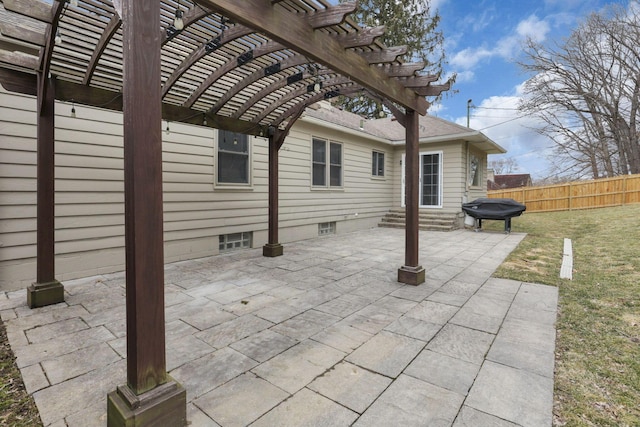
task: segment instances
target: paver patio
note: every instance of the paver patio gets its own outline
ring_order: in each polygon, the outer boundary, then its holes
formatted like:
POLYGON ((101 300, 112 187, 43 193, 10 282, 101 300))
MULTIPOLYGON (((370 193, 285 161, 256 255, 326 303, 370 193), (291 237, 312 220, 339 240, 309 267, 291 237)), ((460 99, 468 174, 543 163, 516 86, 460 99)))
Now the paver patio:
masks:
MULTIPOLYGON (((426 283, 416 287, 396 282, 397 269, 404 261, 404 231, 381 228, 287 244, 282 258, 264 258, 258 249, 169 264, 165 268, 166 296, 166 352, 168 373, 186 388, 190 426, 428 426, 551 426, 552 420, 553 384, 557 288, 494 278, 490 276, 525 235, 460 230, 449 233, 420 231, 420 261, 426 270, 426 283)), ((0 312, 29 393, 33 394, 45 426, 106 426, 107 393, 126 380, 126 366, 124 272, 65 281, 66 303, 32 310, 27 308, 25 290, 0 294, 0 312)))

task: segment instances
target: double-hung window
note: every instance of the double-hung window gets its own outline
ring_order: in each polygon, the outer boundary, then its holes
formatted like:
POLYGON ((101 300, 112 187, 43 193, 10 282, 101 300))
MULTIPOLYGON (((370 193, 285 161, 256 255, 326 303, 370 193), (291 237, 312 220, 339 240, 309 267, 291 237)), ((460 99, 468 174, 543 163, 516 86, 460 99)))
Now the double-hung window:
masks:
POLYGON ((218 136, 217 176, 217 182, 220 184, 250 184, 250 152, 249 139, 247 135, 233 132, 220 130, 218 136))
POLYGON ((342 144, 325 140, 318 138, 313 138, 312 145, 312 185, 315 187, 342 187, 342 166, 343 162, 342 155, 342 144))
POLYGON ((372 151, 372 176, 380 177, 384 177, 384 153, 382 152, 372 151))

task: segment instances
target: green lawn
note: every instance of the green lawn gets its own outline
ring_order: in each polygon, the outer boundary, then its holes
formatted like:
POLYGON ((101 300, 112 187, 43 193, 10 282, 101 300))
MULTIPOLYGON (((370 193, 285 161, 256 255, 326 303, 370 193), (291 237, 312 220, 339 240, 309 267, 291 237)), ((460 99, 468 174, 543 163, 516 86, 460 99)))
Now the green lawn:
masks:
MULTIPOLYGON (((529 233, 526 238, 494 274, 499 277, 558 286, 560 296, 557 326, 554 425, 581 426, 640 426, 640 204, 630 206, 555 213, 528 213, 512 220, 512 231, 529 233), (574 258, 573 281, 559 278, 563 247, 563 237, 572 239, 574 258)), ((500 230, 502 223, 493 222, 485 228, 500 230)))
MULTIPOLYGON (((512 232, 527 232, 527 236, 496 272, 496 276, 518 280, 559 286, 560 294, 556 356, 555 395, 555 425, 580 426, 640 426, 640 294, 640 204, 631 206, 559 213, 526 213, 512 221, 512 232), (573 281, 558 279, 563 247, 563 238, 573 239, 574 267, 573 281)), ((35 405, 25 392, 0 323, 0 425, 23 426, 40 425, 35 405)), ((487 221, 484 229, 502 230, 503 222, 487 221)))

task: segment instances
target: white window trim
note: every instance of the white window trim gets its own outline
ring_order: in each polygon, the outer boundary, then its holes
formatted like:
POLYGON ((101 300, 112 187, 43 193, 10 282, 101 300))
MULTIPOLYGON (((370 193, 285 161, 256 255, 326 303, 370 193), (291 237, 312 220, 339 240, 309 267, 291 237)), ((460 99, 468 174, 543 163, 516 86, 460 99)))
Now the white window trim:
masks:
POLYGON ((344 191, 345 152, 344 147, 344 143, 326 138, 320 137, 312 137, 310 147, 310 182, 311 190, 320 191, 344 191), (317 140, 321 140, 325 142, 325 185, 313 185, 313 139, 317 140), (331 176, 330 175, 330 169, 331 165, 330 160, 330 147, 331 143, 340 145, 341 149, 341 176, 340 178, 341 186, 331 186, 330 183, 331 176))
POLYGON ((371 178, 375 180, 386 180, 387 178, 387 164, 388 156, 386 152, 385 151, 377 150, 373 149, 372 152, 371 160, 373 163, 373 153, 376 153, 381 154, 384 156, 383 169, 383 175, 375 175, 371 174, 371 178))
POLYGON ((467 176, 467 184, 469 189, 481 189, 483 186, 483 181, 482 177, 484 176, 483 169, 483 164, 482 157, 475 152, 470 150, 468 158, 468 172, 469 176, 467 176), (478 161, 476 173, 478 177, 479 183, 480 184, 474 185, 471 175, 471 161, 474 156, 478 161))
POLYGON ((253 191, 254 187, 254 172, 253 161, 254 155, 253 151, 254 149, 253 138, 251 135, 247 135, 248 152, 248 183, 234 183, 218 182, 219 141, 220 131, 218 129, 215 133, 213 148, 214 154, 213 159, 214 189, 221 190, 248 191, 253 191))
MULTIPOLYGON (((422 197, 419 197, 419 208, 432 209, 441 209, 443 206, 443 189, 444 185, 443 180, 444 175, 443 166, 443 150, 439 150, 435 151, 422 151, 418 154, 420 159, 424 155, 439 154, 439 186, 438 191, 439 205, 422 205, 422 197)), ((405 194, 405 175, 406 153, 402 153, 401 183, 401 207, 406 207, 405 194)), ((421 193, 423 172, 422 171, 422 163, 420 160, 419 170, 419 196, 421 193)))

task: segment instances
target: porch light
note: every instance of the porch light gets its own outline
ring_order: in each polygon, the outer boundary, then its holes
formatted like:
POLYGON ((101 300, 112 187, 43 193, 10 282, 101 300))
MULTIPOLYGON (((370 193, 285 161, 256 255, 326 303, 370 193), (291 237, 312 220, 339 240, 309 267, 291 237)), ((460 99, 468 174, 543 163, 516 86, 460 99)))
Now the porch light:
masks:
POLYGON ((72 118, 76 118, 76 114, 75 105, 73 101, 72 102, 72 106, 70 114, 71 119, 72 118))
POLYGON ((359 129, 362 130, 364 130, 364 119, 360 119, 359 129))
POLYGON ((316 80, 313 87, 314 92, 320 92, 321 88, 321 84, 319 80, 320 79, 316 79, 316 80))
POLYGON ((203 115, 203 125, 206 126, 208 125, 207 120, 206 114, 204 112, 203 115))
POLYGON ((165 132, 168 136, 170 133, 169 121, 167 121, 165 132))
POLYGON ((180 31, 184 29, 183 13, 178 7, 175 12, 175 16, 174 18, 173 25, 176 30, 180 31))
POLYGON ((59 46, 62 44, 62 37, 61 33, 59 29, 57 29, 56 34, 54 40, 54 45, 59 46))

